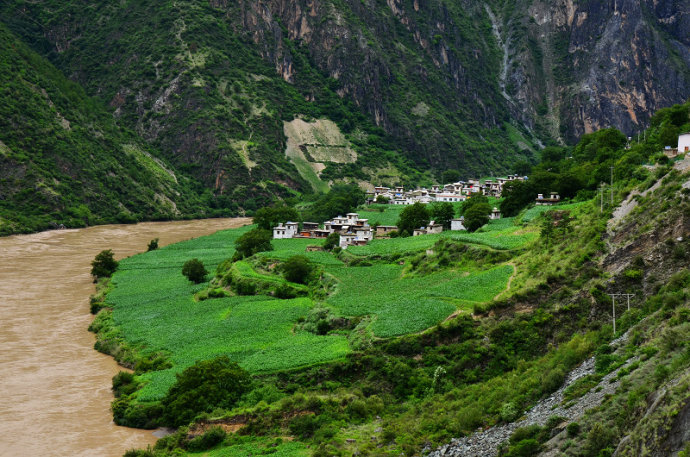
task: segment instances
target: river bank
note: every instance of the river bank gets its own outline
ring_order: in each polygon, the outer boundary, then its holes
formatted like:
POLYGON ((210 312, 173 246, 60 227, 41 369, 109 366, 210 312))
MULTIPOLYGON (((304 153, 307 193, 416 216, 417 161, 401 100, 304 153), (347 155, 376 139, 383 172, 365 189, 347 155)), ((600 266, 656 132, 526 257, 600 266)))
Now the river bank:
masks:
POLYGON ((154 443, 157 438, 149 431, 135 430, 114 426, 109 406, 112 400, 111 377, 120 370, 113 359, 93 350, 94 336, 86 330, 93 317, 89 312, 89 297, 94 289, 89 273, 91 260, 103 249, 112 249, 118 259, 144 251, 149 240, 159 237, 161 246, 251 223, 249 218, 234 218, 99 226, 82 229, 55 230, 27 235, 16 235, 0 238, 0 311, 3 323, 0 327, 0 414, 0 456, 35 455, 68 456, 120 456, 128 449, 154 443))

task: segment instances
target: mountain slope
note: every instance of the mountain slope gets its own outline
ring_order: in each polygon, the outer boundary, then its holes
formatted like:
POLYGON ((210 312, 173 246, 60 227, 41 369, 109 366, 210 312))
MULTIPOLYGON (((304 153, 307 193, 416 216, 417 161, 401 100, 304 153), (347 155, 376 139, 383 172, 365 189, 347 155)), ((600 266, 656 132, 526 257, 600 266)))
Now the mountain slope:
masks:
POLYGON ((533 126, 538 130, 572 143, 584 133, 612 126, 632 137, 646 128, 651 115, 658 109, 686 101, 690 96, 690 36, 688 32, 690 1, 619 0, 610 2, 560 0, 550 1, 520 0, 516 2, 495 1, 492 5, 495 17, 496 33, 501 39, 503 56, 502 83, 511 101, 511 114, 533 126))
POLYGON ((394 167, 405 177, 410 174, 395 158, 404 155, 422 167, 461 167, 466 174, 508 171, 518 159, 532 156, 529 135, 505 124, 510 120, 495 81, 497 57, 487 17, 476 23, 473 17, 484 9, 466 9, 439 1, 422 4, 415 20, 381 2, 200 2, 184 1, 162 4, 154 2, 106 2, 90 8, 75 2, 42 1, 37 3, 9 2, 2 13, 12 28, 46 55, 71 78, 83 84, 87 91, 110 103, 121 123, 135 129, 159 148, 176 164, 184 164, 218 192, 237 192, 236 197, 252 193, 242 187, 248 182, 275 181, 301 190, 306 186, 286 159, 282 123, 298 117, 331 119, 349 136, 361 158, 354 167, 331 165, 327 177, 353 176, 366 180, 356 172, 364 168, 394 167))
POLYGON ((155 151, 132 134, 119 129, 102 106, 86 96, 81 88, 68 80, 50 64, 25 46, 4 27, 0 26, 0 234, 40 230, 60 225, 73 226, 110 222, 128 222, 140 219, 166 219, 188 215, 212 215, 208 207, 195 192, 195 182, 173 170, 155 155, 155 151))

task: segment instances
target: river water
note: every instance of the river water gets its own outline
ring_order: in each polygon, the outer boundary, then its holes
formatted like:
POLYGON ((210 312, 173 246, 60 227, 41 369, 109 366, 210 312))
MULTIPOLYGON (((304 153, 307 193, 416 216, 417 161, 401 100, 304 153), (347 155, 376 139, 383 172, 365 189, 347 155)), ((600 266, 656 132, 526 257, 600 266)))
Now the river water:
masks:
POLYGON ((14 457, 31 456, 121 456, 127 449, 142 448, 157 441, 151 432, 114 426, 109 408, 112 399, 111 378, 120 370, 113 359, 93 350, 95 338, 87 329, 93 317, 89 312, 89 296, 95 291, 90 275, 90 263, 99 251, 112 248, 117 259, 144 251, 150 239, 160 238, 160 247, 171 243, 250 223, 248 218, 236 218, 89 227, 85 229, 51 231, 34 234, 0 238, 0 456, 14 457))

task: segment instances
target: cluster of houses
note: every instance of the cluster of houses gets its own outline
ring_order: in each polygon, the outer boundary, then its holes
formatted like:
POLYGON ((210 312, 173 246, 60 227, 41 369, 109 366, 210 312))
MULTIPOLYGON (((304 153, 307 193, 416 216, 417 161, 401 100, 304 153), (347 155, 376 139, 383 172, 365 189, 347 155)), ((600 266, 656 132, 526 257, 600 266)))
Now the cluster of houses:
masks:
MULTIPOLYGON (((320 228, 318 223, 312 222, 303 222, 300 230, 298 222, 291 222, 281 223, 273 229, 273 239, 299 238, 320 239, 326 238, 331 234, 336 232, 339 236, 339 246, 344 249, 350 246, 358 246, 365 245, 375 237, 388 237, 391 232, 399 230, 397 226, 378 225, 372 226, 368 223, 368 219, 361 219, 358 213, 348 213, 345 217, 339 216, 323 223, 323 228, 320 228)), ((441 233, 443 229, 443 225, 431 220, 428 225, 414 230, 413 236, 441 233)), ((466 230, 463 217, 451 220, 451 230, 466 230)), ((490 216, 491 219, 499 219, 501 215, 498 209, 494 208, 490 216)))
POLYGON ((429 189, 423 188, 407 191, 401 186, 392 188, 379 186, 367 192, 367 203, 374 203, 382 196, 389 204, 400 205, 410 205, 418 202, 422 203, 443 202, 458 202, 463 201, 475 194, 496 197, 501 197, 505 183, 516 180, 524 180, 525 176, 509 175, 508 177, 482 181, 475 179, 470 179, 466 182, 462 181, 441 186, 436 184, 429 189))
MULTIPOLYGON (((339 245, 343 248, 355 245, 365 245, 374 238, 375 229, 369 224, 367 219, 360 219, 359 213, 348 213, 345 217, 339 216, 323 223, 323 228, 319 228, 319 224, 314 222, 303 222, 300 231, 298 223, 289 221, 284 224, 282 223, 273 228, 273 239, 298 238, 307 238, 322 239, 327 238, 330 234, 335 233, 339 234, 340 238, 339 245)), ((384 236, 398 227, 380 226, 376 226, 376 233, 380 236, 384 236)))

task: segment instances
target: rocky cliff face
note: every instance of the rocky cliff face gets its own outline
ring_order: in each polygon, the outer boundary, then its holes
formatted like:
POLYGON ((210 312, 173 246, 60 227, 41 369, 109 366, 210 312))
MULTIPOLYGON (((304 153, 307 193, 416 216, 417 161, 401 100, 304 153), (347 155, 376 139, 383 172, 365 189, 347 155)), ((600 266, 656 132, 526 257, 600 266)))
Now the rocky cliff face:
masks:
POLYGON ((687 27, 690 3, 686 1, 644 1, 614 0, 606 2, 559 0, 554 2, 538 1, 520 3, 514 10, 497 9, 508 38, 514 40, 507 49, 508 61, 512 64, 508 70, 508 81, 519 112, 528 113, 526 121, 535 120, 539 124, 538 113, 547 117, 542 123, 546 131, 566 141, 572 141, 584 133, 611 126, 615 127, 632 136, 644 129, 651 114, 660 108, 684 101, 690 96, 690 34, 687 27))

